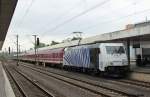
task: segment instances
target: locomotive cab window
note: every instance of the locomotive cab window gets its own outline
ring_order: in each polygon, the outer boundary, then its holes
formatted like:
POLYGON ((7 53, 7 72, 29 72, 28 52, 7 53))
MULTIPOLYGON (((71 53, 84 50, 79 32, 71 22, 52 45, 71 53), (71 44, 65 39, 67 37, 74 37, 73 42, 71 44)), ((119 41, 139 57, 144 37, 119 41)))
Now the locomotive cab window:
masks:
POLYGON ((107 54, 124 54, 125 52, 124 47, 122 46, 106 46, 106 50, 107 54))

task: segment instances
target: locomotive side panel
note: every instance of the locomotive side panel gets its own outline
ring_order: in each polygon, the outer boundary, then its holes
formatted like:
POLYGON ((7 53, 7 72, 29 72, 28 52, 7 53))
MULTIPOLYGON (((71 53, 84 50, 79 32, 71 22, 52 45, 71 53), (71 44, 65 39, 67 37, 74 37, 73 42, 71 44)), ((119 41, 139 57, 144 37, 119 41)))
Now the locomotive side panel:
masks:
POLYGON ((63 61, 63 65, 66 66, 64 65, 78 67, 90 68, 91 67, 90 64, 91 66, 90 55, 90 49, 85 47, 78 47, 80 48, 76 47, 72 47, 74 48, 70 48, 65 51, 63 61))

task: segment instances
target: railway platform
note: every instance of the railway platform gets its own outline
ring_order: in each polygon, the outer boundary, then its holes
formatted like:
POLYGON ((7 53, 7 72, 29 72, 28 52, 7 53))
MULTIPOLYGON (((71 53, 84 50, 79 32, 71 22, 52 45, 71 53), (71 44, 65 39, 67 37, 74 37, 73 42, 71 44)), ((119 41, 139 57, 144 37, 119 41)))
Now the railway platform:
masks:
POLYGON ((9 81, 5 72, 2 66, 2 64, 0 61, 0 97, 15 97, 15 95, 13 91, 9 81))
POLYGON ((130 79, 137 80, 141 81, 150 82, 150 65, 148 65, 144 67, 136 67, 132 70, 130 75, 130 79))
POLYGON ((135 72, 144 73, 150 74, 150 65, 146 65, 148 66, 140 67, 136 67, 132 70, 135 72))

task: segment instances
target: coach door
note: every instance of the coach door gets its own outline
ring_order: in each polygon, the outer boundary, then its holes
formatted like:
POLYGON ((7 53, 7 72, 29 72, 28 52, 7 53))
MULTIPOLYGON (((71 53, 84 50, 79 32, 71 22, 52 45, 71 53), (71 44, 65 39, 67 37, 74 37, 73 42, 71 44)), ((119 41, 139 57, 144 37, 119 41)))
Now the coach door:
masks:
POLYGON ((99 48, 91 48, 90 51, 90 59, 93 66, 91 66, 95 69, 98 69, 99 67, 99 52, 100 54, 99 48))

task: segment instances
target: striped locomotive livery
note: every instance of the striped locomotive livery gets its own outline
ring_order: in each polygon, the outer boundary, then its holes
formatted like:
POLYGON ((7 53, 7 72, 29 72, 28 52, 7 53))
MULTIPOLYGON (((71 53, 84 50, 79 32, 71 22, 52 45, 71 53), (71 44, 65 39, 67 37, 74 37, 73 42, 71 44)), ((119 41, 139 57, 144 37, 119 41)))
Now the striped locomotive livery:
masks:
POLYGON ((89 68, 91 63, 90 60, 90 49, 86 47, 75 47, 73 48, 68 48, 67 51, 66 50, 64 56, 63 60, 63 64, 66 65, 78 67, 82 67, 89 68))

